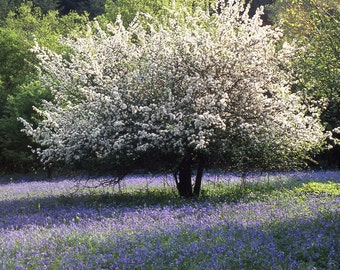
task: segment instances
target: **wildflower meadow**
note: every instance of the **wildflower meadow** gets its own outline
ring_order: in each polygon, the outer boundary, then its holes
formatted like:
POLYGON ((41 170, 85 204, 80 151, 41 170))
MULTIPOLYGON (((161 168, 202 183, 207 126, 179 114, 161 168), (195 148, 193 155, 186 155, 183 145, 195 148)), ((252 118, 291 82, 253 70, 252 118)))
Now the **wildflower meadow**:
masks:
POLYGON ((131 176, 121 182, 119 186, 103 187, 94 187, 101 179, 62 179, 51 181, 0 181, 0 269, 339 269, 340 233, 340 173, 328 171, 315 173, 306 172, 270 175, 257 175, 249 177, 247 182, 243 182, 237 177, 229 175, 205 174, 202 194, 199 198, 179 199, 171 176, 131 176))

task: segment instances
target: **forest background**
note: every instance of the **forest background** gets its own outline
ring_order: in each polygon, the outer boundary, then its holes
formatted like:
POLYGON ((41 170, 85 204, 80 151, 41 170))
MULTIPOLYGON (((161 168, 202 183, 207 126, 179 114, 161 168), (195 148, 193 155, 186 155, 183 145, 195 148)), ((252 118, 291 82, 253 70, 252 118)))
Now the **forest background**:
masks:
MULTIPOLYGON (((103 25, 114 21, 120 13, 125 24, 129 24, 138 11, 148 12, 155 15, 160 14, 163 6, 170 6, 173 1, 161 0, 144 0, 138 1, 118 0, 114 1, 110 0, 35 0, 31 1, 15 0, 1 0, 0 5, 0 174, 38 172, 43 169, 38 159, 28 146, 34 146, 34 142, 21 131, 23 127, 17 118, 22 117, 32 122, 39 122, 39 117, 32 107, 39 107, 42 99, 50 100, 51 96, 48 89, 42 87, 35 67, 37 60, 31 50, 36 40, 39 44, 57 52, 69 49, 58 42, 61 36, 69 36, 78 37, 86 33, 86 25, 95 19, 103 25)), ((289 68, 294 70, 297 76, 293 91, 300 92, 305 98, 305 102, 318 105, 323 112, 321 116, 323 123, 327 131, 336 131, 340 124, 340 5, 337 0, 294 0, 290 1, 278 0, 252 0, 251 4, 250 15, 261 5, 265 5, 264 23, 274 27, 279 26, 284 30, 285 39, 305 48, 296 59, 289 68)), ((326 149, 315 158, 316 163, 310 163, 320 169, 340 168, 340 147, 335 144, 332 148, 326 149)), ((198 6, 208 9, 213 0, 186 0, 177 2, 194 8, 198 6)), ((91 172, 95 172, 96 168, 87 168, 91 172)), ((80 166, 79 170, 85 169, 80 166)))

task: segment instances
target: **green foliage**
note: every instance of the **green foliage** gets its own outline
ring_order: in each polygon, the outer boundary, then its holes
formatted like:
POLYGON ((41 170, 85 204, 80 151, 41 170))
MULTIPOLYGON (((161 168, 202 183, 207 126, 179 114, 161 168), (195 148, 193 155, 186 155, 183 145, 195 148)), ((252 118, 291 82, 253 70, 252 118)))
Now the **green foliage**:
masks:
POLYGON ((305 184, 301 187, 296 188, 295 191, 298 193, 308 194, 323 195, 329 195, 340 196, 340 185, 339 183, 331 182, 326 183, 314 182, 310 182, 306 184, 305 184))
MULTIPOLYGON (((339 140, 338 128, 340 125, 340 34, 340 5, 338 1, 334 0, 321 1, 319 0, 303 0, 287 1, 279 0, 271 8, 277 16, 277 23, 281 23, 283 28, 286 39, 295 41, 302 49, 289 69, 295 71, 296 81, 295 90, 303 95, 306 103, 310 103, 317 104, 322 112, 321 119, 326 129, 333 132, 333 137, 339 140)), ((339 161, 340 151, 337 140, 331 142, 335 147, 326 153, 320 158, 329 159, 328 163, 333 163, 333 166, 340 166, 339 161)))
POLYGON ((21 133, 22 125, 17 121, 17 117, 25 116, 34 122, 38 115, 33 111, 32 106, 39 107, 42 99, 49 99, 49 90, 42 88, 42 84, 37 77, 37 70, 35 66, 37 62, 35 55, 30 51, 34 44, 35 40, 54 51, 60 52, 65 51, 66 47, 58 42, 60 36, 73 35, 78 35, 83 31, 88 20, 87 16, 81 16, 75 13, 71 13, 67 16, 59 17, 57 11, 51 11, 44 15, 40 8, 34 7, 33 2, 28 2, 18 7, 15 11, 10 11, 5 19, 2 21, 0 29, 0 64, 0 156, 1 170, 13 170, 22 171, 23 168, 28 168, 32 166, 34 157, 27 145, 32 145, 32 141, 21 133))
POLYGON ((3 116, 0 120, 0 149, 2 149, 2 155, 1 157, 6 170, 12 170, 21 171, 26 170, 28 166, 32 166, 36 163, 34 153, 33 155, 27 145, 32 145, 32 141, 30 140, 20 132, 22 125, 17 120, 17 118, 24 115, 34 121, 37 117, 36 113, 33 110, 33 106, 39 106, 42 99, 50 99, 49 91, 41 87, 41 83, 33 76, 31 78, 32 81, 18 86, 17 92, 7 96, 7 102, 4 108, 3 116))
POLYGON ((335 18, 335 12, 339 11, 340 6, 337 0, 294 0, 292 1, 278 0, 270 6, 270 10, 272 11, 272 15, 271 19, 277 23, 281 23, 287 37, 292 38, 303 38, 307 36, 312 36, 312 32, 315 28, 316 24, 314 23, 323 21, 325 19, 325 15, 335 18))
POLYGON ((3 50, 0 50, 0 61, 2 64, 0 67, 0 159, 2 166, 1 170, 10 169, 17 170, 21 162, 25 162, 29 160, 31 155, 27 149, 27 143, 31 140, 29 140, 20 134, 21 126, 16 119, 18 116, 14 112, 18 110, 25 110, 22 104, 9 104, 9 98, 17 95, 21 86, 29 82, 34 76, 34 69, 28 62, 33 60, 33 57, 29 51, 29 42, 21 38, 21 33, 9 28, 0 28, 0 46, 3 50))
POLYGON ((328 130, 332 130, 340 125, 340 40, 339 36, 340 28, 340 5, 338 1, 330 0, 326 1, 312 0, 297 0, 288 2, 280 0, 273 7, 282 23, 285 35, 289 39, 297 39, 297 43, 305 48, 300 53, 300 57, 296 58, 294 65, 298 81, 295 89, 302 92, 307 99, 311 99, 321 106, 327 106, 322 116, 324 123, 328 130))
MULTIPOLYGON (((43 13, 45 14, 52 10, 55 10, 57 8, 57 4, 58 0, 30 0, 33 1, 34 5, 40 8, 43 13)), ((26 0, 20 2, 25 3, 26 0)))
POLYGON ((58 11, 62 16, 67 15, 71 12, 76 12, 79 14, 89 13, 90 17, 92 18, 104 13, 104 8, 105 0, 87 0, 83 1, 69 0, 29 0, 31 1, 23 0, 0 0, 0 20, 4 20, 10 11, 15 11, 17 7, 21 6, 22 4, 26 4, 30 2, 36 7, 37 7, 41 10, 43 14, 47 14, 50 11, 58 11))
POLYGON ((13 93, 14 89, 19 85, 26 81, 26 75, 32 70, 26 60, 30 58, 30 54, 28 50, 29 46, 25 40, 20 39, 20 34, 13 30, 12 29, 0 28, 0 62, 2 63, 0 66, 0 114, 2 114, 4 106, 6 102, 7 95, 13 93))
POLYGON ((61 36, 74 35, 78 35, 83 32, 86 27, 85 26, 89 19, 86 15, 79 15, 73 12, 66 16, 59 17, 58 11, 51 11, 46 14, 43 14, 40 8, 34 6, 32 2, 28 2, 20 6, 14 12, 10 12, 2 24, 3 28, 14 30, 18 35, 20 39, 28 43, 29 49, 34 46, 34 40, 36 40, 44 46, 54 51, 61 52, 65 50, 65 46, 61 45, 58 41, 61 36))
POLYGON ((18 6, 19 6, 22 1, 23 0, 1 0, 0 3, 0 20, 4 19, 10 11, 16 10, 14 9, 18 6))
POLYGON ((209 0, 179 0, 177 1, 169 0, 119 0, 115 1, 107 0, 105 4, 105 13, 97 19, 102 22, 112 22, 116 21, 118 15, 121 15, 123 21, 126 26, 130 24, 135 17, 138 12, 148 13, 153 16, 159 17, 165 14, 165 8, 173 8, 186 7, 192 11, 196 8, 199 7, 205 10, 209 10, 212 3, 215 3, 215 1, 209 0))

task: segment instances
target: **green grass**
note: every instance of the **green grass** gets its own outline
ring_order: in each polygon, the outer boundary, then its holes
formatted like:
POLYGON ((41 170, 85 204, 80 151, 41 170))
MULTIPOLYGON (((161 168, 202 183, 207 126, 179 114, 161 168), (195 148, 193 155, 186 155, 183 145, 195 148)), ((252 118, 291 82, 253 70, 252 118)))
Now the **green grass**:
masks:
MULTIPOLYGON (((340 196, 340 184, 330 181, 326 183, 318 182, 311 182, 303 183, 299 180, 283 181, 279 180, 273 181, 266 181, 242 183, 207 183, 203 188, 199 198, 185 199, 179 199, 176 188, 166 187, 153 187, 145 189, 131 190, 120 192, 103 191, 102 189, 94 190, 85 190, 80 193, 71 193, 59 196, 56 201, 56 205, 60 204, 65 205, 84 204, 90 207, 95 207, 97 210, 106 205, 130 207, 139 206, 179 206, 193 202, 202 202, 209 201, 209 203, 230 203, 260 201, 268 201, 269 198, 278 197, 300 197, 306 194, 324 196, 340 196)), ((38 201, 36 208, 39 208, 40 204, 38 201)))
POLYGON ((329 181, 330 182, 325 183, 315 182, 311 182, 304 184, 300 187, 295 188, 295 192, 299 193, 300 194, 308 194, 321 195, 340 196, 340 184, 329 181))

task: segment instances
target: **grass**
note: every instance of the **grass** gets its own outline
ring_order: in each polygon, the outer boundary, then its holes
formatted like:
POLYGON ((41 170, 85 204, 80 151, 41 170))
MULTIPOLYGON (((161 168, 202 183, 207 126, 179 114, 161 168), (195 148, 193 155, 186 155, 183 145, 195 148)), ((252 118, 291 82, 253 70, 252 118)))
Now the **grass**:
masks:
POLYGON ((306 194, 323 195, 340 196, 340 184, 336 183, 330 181, 326 183, 312 182, 310 182, 306 184, 303 184, 303 186, 295 189, 295 191, 299 193, 300 194, 306 194))
POLYGON ((161 176, 150 179, 134 177, 119 190, 110 188, 89 189, 85 187, 75 190, 73 181, 8 183, 0 186, 0 269, 339 269, 340 233, 340 214, 339 179, 323 178, 319 180, 315 178, 288 176, 280 176, 276 177, 254 178, 244 186, 232 178, 206 178, 201 197, 189 200, 179 199, 174 186, 166 184, 161 176))

